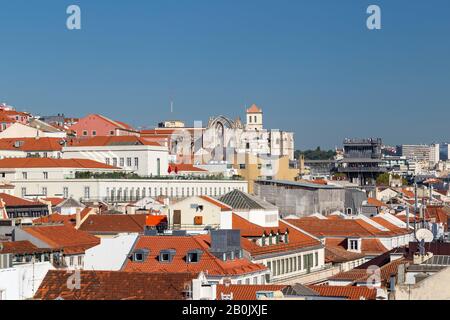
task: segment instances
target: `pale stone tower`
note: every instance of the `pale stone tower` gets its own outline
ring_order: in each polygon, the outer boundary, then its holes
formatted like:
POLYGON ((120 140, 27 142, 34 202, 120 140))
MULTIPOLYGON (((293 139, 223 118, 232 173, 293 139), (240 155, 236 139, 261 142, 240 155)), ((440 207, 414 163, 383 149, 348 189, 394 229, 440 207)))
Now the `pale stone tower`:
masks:
POLYGON ((246 110, 246 129, 249 130, 254 130, 259 131, 263 129, 263 113, 261 109, 257 106, 254 103, 250 108, 246 110))

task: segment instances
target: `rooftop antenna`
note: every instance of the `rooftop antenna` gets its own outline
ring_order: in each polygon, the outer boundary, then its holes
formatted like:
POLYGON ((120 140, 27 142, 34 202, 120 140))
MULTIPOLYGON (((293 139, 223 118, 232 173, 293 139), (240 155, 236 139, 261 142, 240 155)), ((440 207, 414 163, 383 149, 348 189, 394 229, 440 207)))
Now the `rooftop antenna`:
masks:
POLYGON ((419 244, 419 251, 420 255, 424 256, 426 254, 425 249, 425 243, 430 243, 432 242, 434 238, 433 233, 429 230, 424 228, 422 229, 417 230, 416 235, 416 239, 419 244))

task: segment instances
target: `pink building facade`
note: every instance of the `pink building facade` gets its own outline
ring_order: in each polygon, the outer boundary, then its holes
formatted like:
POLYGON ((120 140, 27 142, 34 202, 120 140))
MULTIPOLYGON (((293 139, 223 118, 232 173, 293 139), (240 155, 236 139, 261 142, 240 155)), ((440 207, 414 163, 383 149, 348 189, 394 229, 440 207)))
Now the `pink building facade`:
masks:
POLYGON ((76 136, 81 138, 84 137, 88 138, 98 136, 117 136, 134 135, 138 135, 138 132, 134 130, 131 126, 119 121, 112 120, 104 116, 96 114, 91 114, 87 116, 79 119, 77 123, 69 127, 69 128, 76 136))

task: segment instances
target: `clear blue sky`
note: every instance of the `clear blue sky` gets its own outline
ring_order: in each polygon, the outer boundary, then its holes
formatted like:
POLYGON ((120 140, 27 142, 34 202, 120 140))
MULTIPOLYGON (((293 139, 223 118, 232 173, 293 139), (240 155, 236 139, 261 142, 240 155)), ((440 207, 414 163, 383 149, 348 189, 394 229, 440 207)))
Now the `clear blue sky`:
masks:
POLYGON ((297 148, 339 146, 345 137, 381 136, 388 144, 450 141, 450 1, 364 0, 130 0, 126 1, 86 0, 81 1, 49 0, 36 1, 20 0, 0 0, 0 100, 40 115, 62 112, 69 116, 83 116, 92 112, 101 113, 137 126, 151 127, 163 119, 178 118, 190 124, 195 120, 207 121, 210 116, 222 114, 232 117, 244 116, 244 106, 256 103, 264 109, 266 127, 295 131, 297 148), (379 4, 382 9, 382 31, 369 31, 366 27, 366 9, 369 4, 379 4), (82 11, 82 31, 66 30, 66 9, 69 4, 79 4, 82 11), (175 114, 169 114, 170 96, 175 100, 175 114))

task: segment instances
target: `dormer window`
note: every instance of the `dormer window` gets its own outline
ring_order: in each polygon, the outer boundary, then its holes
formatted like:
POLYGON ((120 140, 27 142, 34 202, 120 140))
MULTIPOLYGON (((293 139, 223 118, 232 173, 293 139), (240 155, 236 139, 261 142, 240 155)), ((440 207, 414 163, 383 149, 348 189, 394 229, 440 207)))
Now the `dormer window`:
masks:
POLYGON ((134 256, 134 261, 137 262, 142 262, 144 260, 144 256, 143 253, 135 253, 134 256))
POLYGON ((351 239, 348 239, 348 251, 359 252, 361 252, 361 239, 355 238, 351 239))
POLYGON ((135 251, 134 251, 131 257, 132 261, 135 262, 144 262, 149 254, 149 250, 145 249, 139 249, 135 251))
POLYGON ((200 250, 192 250, 187 253, 187 262, 190 263, 198 263, 200 261, 202 253, 204 253, 200 250))
POLYGON ((230 253, 230 260, 235 260, 235 253, 236 252, 232 251, 230 253))
POLYGON ((174 249, 170 249, 166 250, 162 250, 160 253, 159 257, 159 261, 162 263, 168 263, 172 262, 176 252, 174 249))

